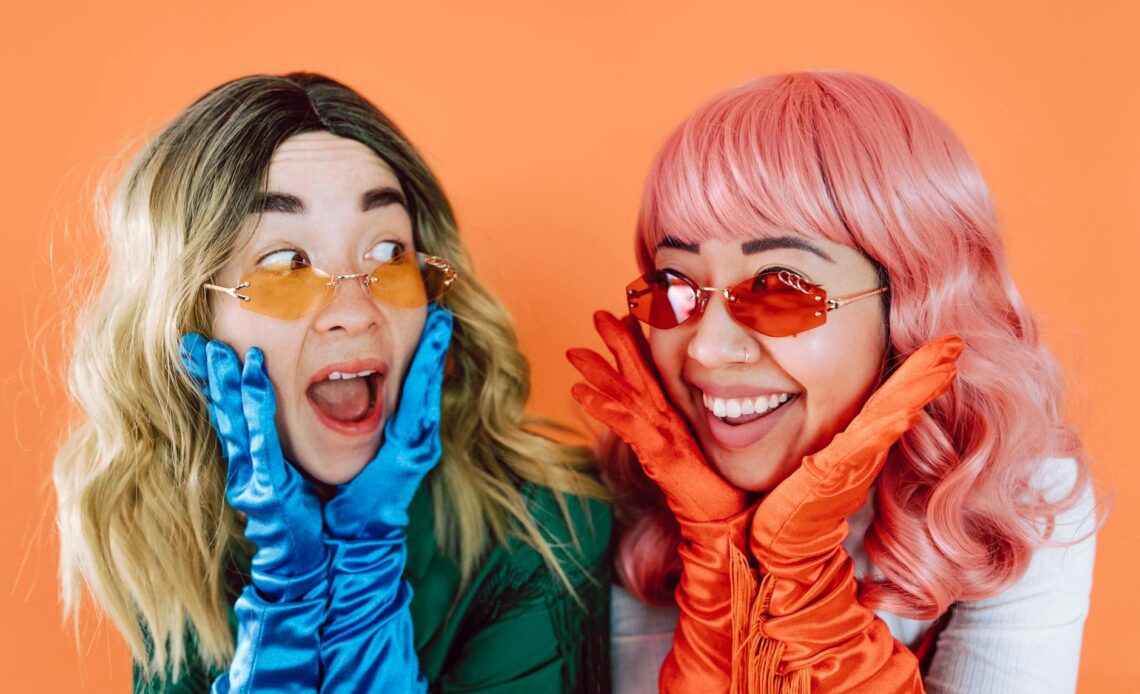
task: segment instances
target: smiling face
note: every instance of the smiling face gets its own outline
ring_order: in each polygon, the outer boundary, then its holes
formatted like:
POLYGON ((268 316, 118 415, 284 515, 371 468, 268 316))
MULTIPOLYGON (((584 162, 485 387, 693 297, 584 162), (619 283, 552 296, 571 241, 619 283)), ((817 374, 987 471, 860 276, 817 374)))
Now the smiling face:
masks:
MULTIPOLYGON (((277 423, 283 454, 312 478, 327 484, 339 484, 354 478, 380 448, 384 421, 395 409, 404 377, 423 328, 427 308, 394 308, 376 301, 358 279, 341 280, 329 303, 300 319, 284 320, 246 310, 239 301, 220 293, 211 293, 214 337, 232 346, 243 359, 249 347, 259 346, 266 354, 266 367, 277 396, 277 423)), ((366 273, 398 253, 415 250, 412 224, 399 181, 391 168, 366 145, 322 131, 292 136, 278 147, 270 163, 262 207, 251 241, 233 255, 214 280, 216 284, 231 288, 256 269, 315 267, 334 275, 366 273)))
MULTIPOLYGON (((717 292, 710 297, 704 313, 672 329, 649 329, 649 345, 671 400, 692 425, 711 463, 736 487, 754 491, 771 490, 800 464, 802 458, 823 448, 854 417, 879 380, 887 341, 880 297, 861 299, 828 313, 826 324, 789 337, 769 337, 740 324, 727 311, 725 298, 717 292)), ((876 269, 864 256, 849 247, 827 241, 788 237, 754 242, 711 240, 693 246, 668 239, 654 251, 655 269, 676 271, 703 287, 732 287, 768 268, 784 268, 825 289, 829 298, 842 298, 879 287, 876 269)))

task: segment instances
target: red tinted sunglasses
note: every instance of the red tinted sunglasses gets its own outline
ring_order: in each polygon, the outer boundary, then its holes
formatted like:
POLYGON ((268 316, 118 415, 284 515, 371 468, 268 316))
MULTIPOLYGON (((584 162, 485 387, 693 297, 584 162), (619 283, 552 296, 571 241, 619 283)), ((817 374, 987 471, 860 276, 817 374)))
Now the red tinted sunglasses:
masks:
POLYGON ((764 271, 730 288, 702 287, 676 270, 662 270, 650 272, 627 285, 626 294, 630 313, 640 321, 658 329, 674 328, 703 313, 712 294, 721 293, 726 299, 728 312, 740 324, 767 336, 780 337, 796 334, 824 325, 828 313, 850 303, 889 291, 885 286, 842 298, 828 299, 825 290, 793 272, 781 268, 764 271))

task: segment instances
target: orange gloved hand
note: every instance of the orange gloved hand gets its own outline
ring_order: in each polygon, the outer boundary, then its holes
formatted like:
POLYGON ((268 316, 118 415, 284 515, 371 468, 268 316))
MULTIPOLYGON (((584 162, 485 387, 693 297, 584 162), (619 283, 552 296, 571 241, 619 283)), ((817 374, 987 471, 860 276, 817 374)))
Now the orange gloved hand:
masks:
POLYGON ((722 479, 707 463, 688 425, 665 395, 649 362, 648 349, 639 325, 631 316, 621 321, 608 312, 595 313, 595 327, 616 361, 617 369, 592 350, 571 349, 566 356, 587 382, 574 385, 572 395, 588 413, 609 427, 632 448, 648 476, 662 489, 669 507, 680 525, 682 574, 676 595, 680 614, 671 652, 662 666, 659 682, 661 692, 728 692, 733 648, 732 612, 732 568, 748 571, 744 550, 749 514, 749 496, 722 479))
POLYGON ((763 577, 751 611, 747 650, 747 692, 923 692, 918 659, 892 637, 886 624, 859 602, 852 560, 841 545, 848 534, 847 517, 863 506, 869 489, 885 461, 889 449, 918 419, 926 405, 947 390, 957 371, 956 361, 963 348, 962 340, 951 335, 928 342, 911 355, 871 397, 849 426, 821 451, 804 459, 802 465, 763 499, 752 519, 750 549, 763 577))

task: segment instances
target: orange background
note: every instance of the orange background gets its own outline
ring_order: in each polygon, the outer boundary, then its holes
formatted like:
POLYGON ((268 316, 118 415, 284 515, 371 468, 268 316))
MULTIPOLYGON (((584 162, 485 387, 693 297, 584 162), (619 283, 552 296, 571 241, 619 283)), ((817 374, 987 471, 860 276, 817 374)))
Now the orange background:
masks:
POLYGON ((326 72, 360 89, 390 114, 424 152, 452 197, 479 270, 512 311, 534 369, 533 411, 581 424, 567 392, 575 377, 561 354, 572 345, 598 346, 589 321, 593 308, 621 309, 620 287, 635 274, 630 235, 647 161, 668 130, 705 98, 750 76, 801 68, 841 68, 869 73, 900 85, 943 115, 962 137, 986 174, 1003 218, 1015 277, 1073 382, 1068 409, 1083 431, 1101 481, 1117 494, 1114 512, 1101 535, 1081 672, 1081 692, 1116 692, 1140 682, 1140 599, 1132 585, 1140 524, 1137 345, 1136 266, 1140 256, 1140 50, 1140 5, 1133 3, 962 2, 934 3, 612 1, 564 3, 424 3, 338 2, 320 10, 317 3, 200 1, 166 9, 161 2, 76 3, 65 10, 43 2, 6 10, 0 45, 4 68, 0 115, 0 229, 5 245, 0 322, 0 447, 5 459, 0 475, 0 689, 8 691, 129 691, 128 653, 118 639, 86 613, 78 637, 63 625, 56 595, 57 544, 49 470, 64 417, 62 337, 76 272, 86 273, 103 254, 90 214, 94 183, 115 161, 206 89, 237 75, 298 69, 326 72))

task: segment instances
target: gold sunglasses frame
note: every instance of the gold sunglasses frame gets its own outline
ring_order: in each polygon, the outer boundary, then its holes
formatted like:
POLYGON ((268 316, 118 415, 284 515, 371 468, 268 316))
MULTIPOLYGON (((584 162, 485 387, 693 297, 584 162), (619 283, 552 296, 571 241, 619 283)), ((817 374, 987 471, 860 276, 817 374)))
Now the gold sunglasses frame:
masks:
MULTIPOLYGON (((409 251, 382 263, 368 273, 332 274, 320 268, 310 266, 312 271, 329 275, 330 279, 325 285, 333 289, 333 293, 330 293, 330 301, 341 281, 357 279, 361 281, 361 286, 367 289, 370 284, 378 282, 378 279, 372 276, 376 271, 388 264, 408 254, 419 255, 421 252, 409 251)), ((458 278, 457 272, 449 261, 439 256, 424 254, 423 262, 439 270, 444 274, 442 295, 447 293, 458 278)), ((233 287, 226 287, 209 283, 202 284, 204 289, 222 293, 244 302, 248 303, 251 298, 238 292, 250 286, 248 281, 244 281, 233 287)), ((328 303, 326 303, 314 310, 318 310, 328 303)))

